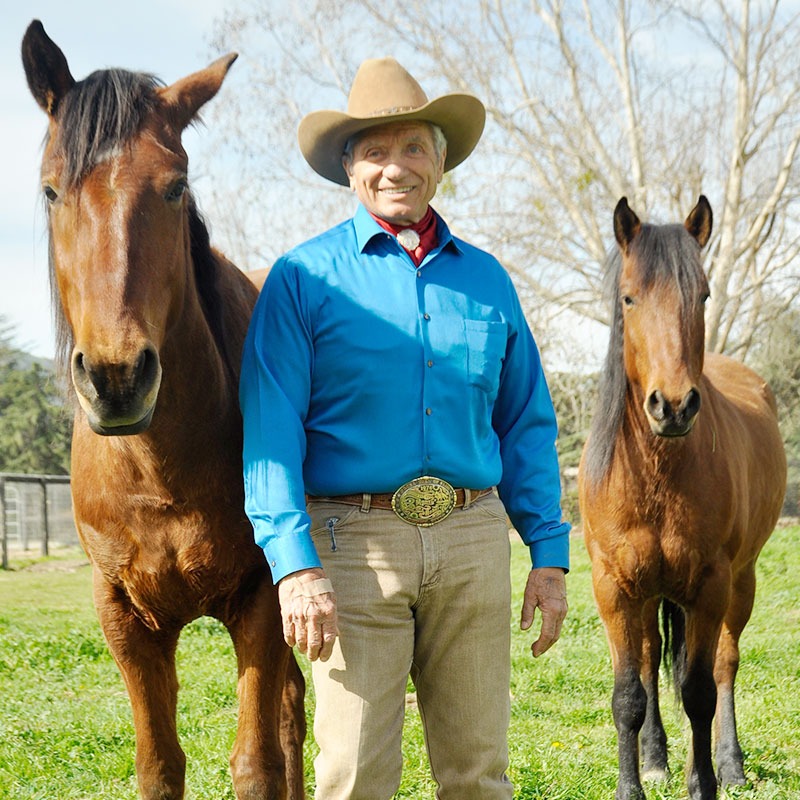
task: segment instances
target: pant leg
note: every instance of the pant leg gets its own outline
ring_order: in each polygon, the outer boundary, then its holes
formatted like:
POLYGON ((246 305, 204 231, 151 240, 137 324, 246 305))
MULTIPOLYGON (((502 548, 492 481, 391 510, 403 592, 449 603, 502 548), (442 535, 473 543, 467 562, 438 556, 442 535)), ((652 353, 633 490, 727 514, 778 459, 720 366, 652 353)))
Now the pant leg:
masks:
POLYGON ((315 759, 316 800, 391 800, 400 785, 402 765, 402 732, 407 682, 413 654, 414 622, 411 606, 417 597, 421 572, 421 550, 416 529, 397 519, 393 512, 376 510, 365 513, 354 507, 316 502, 310 506, 315 544, 336 593, 340 634, 330 660, 313 662, 312 671, 316 700, 314 732, 320 755, 315 759), (334 529, 336 549, 332 548, 327 519, 339 517, 334 529))
POLYGON ((416 607, 416 641, 412 671, 433 774, 439 786, 436 797, 442 800, 511 800, 514 790, 507 777, 508 757, 507 737, 510 718, 510 549, 506 516, 501 502, 493 496, 482 499, 466 510, 455 510, 445 521, 421 531, 430 572, 423 577, 423 589, 416 607))

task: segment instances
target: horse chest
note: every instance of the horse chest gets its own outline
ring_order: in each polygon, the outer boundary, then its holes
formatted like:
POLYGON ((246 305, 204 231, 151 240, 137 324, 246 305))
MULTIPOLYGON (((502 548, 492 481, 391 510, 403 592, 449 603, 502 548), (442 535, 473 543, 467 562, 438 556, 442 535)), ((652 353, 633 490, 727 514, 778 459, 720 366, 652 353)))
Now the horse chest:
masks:
POLYGON ((116 514, 91 523, 78 517, 79 530, 87 552, 108 583, 122 590, 149 626, 157 628, 174 621, 184 622, 206 613, 230 596, 242 582, 242 575, 256 566, 258 550, 243 514, 238 518, 200 509, 139 507, 133 503, 127 514, 116 514))
POLYGON ((721 555, 721 540, 710 535, 707 520, 690 505, 676 495, 663 495, 658 501, 651 494, 631 503, 633 492, 624 493, 625 511, 611 493, 606 504, 596 504, 594 513, 588 516, 586 536, 593 562, 603 563, 605 572, 631 597, 648 597, 673 592, 673 587, 679 587, 683 600, 693 594, 721 555))

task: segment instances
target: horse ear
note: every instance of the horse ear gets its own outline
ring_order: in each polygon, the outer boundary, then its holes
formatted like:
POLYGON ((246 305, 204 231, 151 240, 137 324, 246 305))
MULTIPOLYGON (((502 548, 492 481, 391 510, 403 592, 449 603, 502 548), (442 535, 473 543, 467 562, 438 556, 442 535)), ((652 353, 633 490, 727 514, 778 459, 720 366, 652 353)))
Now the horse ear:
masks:
POLYGON ((216 95, 229 69, 238 56, 238 53, 231 53, 218 59, 206 68, 181 79, 171 85, 158 90, 161 97, 171 109, 177 126, 182 130, 192 121, 201 107, 216 95))
POLYGON ((51 118, 55 116, 60 101, 75 83, 66 59, 62 51, 48 36, 39 20, 33 20, 28 27, 22 41, 21 51, 24 70, 31 93, 39 105, 51 118))
POLYGON ((641 228, 641 223, 638 217, 628 205, 627 197, 622 197, 617 204, 614 213, 614 229, 615 237, 619 245, 623 252, 627 252, 628 248, 635 237, 639 232, 641 228))
POLYGON ((705 246, 710 238, 712 230, 713 220, 713 213, 709 202, 704 195, 700 195, 697 205, 693 209, 688 216, 684 224, 685 228, 697 241, 701 248, 705 246))

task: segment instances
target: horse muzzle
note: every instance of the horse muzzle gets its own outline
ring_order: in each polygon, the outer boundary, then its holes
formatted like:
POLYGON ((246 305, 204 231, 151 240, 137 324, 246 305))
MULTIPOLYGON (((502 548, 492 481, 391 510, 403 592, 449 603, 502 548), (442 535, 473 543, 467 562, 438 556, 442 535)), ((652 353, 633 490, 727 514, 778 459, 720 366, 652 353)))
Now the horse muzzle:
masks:
POLYGON ((644 405, 644 409, 652 432, 658 436, 668 438, 677 438, 685 436, 692 430, 701 406, 701 393, 693 386, 678 403, 669 401, 659 389, 655 390, 648 395, 644 405))
POLYGON ((72 379, 79 402, 86 415, 89 426, 95 433, 106 436, 131 435, 143 432, 149 427, 154 413, 162 374, 159 356, 154 347, 147 345, 139 351, 133 359, 127 360, 94 359, 76 348, 73 352, 71 364, 72 379))

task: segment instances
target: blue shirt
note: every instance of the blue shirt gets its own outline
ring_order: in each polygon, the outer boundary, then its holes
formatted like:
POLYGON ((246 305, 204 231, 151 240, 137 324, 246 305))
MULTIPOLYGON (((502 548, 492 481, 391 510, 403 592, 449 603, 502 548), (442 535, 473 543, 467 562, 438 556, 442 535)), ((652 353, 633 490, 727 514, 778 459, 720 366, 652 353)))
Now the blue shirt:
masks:
POLYGON ((304 496, 391 492, 415 477, 432 474, 457 487, 481 488, 495 485, 517 532, 530 547, 533 566, 568 567, 568 524, 561 519, 559 473, 555 448, 556 420, 537 349, 509 275, 494 257, 452 236, 444 221, 437 217, 439 244, 417 268, 399 244, 360 205, 354 217, 283 255, 273 266, 255 307, 244 349, 239 393, 244 422, 244 464, 245 506, 259 545, 264 549, 275 583, 291 572, 321 565, 310 535, 304 496))

